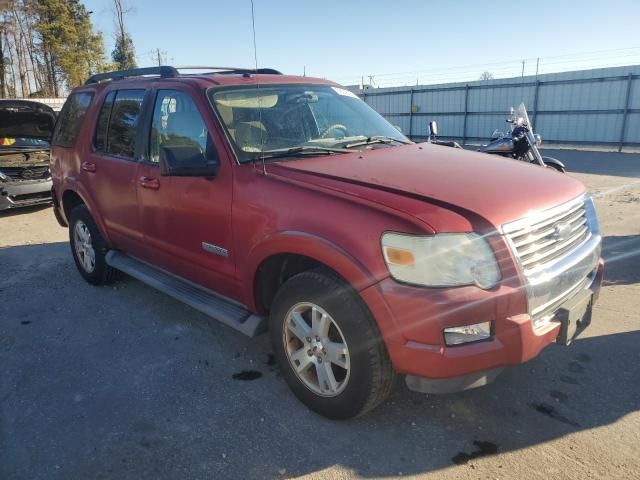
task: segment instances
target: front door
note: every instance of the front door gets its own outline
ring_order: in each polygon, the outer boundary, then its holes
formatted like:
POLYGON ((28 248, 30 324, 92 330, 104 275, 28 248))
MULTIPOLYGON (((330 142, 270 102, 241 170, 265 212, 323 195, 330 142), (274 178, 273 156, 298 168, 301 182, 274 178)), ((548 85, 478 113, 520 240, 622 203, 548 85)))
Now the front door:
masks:
POLYGON ((217 158, 217 152, 203 114, 199 109, 188 91, 177 85, 175 89, 161 89, 156 91, 148 133, 148 147, 145 159, 138 166, 138 200, 145 244, 149 250, 151 263, 177 275, 230 297, 235 297, 232 282, 235 272, 231 249, 231 221, 232 175, 230 165, 218 159, 220 166, 218 175, 214 178, 191 176, 161 176, 159 163, 160 151, 163 147, 182 145, 198 146, 210 159, 217 158))

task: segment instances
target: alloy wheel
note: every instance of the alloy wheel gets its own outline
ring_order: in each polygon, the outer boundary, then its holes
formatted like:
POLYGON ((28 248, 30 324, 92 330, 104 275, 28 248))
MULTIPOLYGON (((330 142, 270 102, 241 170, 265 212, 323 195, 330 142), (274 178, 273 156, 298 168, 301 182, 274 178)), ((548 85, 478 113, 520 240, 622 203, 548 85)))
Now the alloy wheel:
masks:
POLYGON ((283 326, 283 338, 286 355, 298 379, 309 389, 320 396, 331 397, 339 395, 347 385, 350 374, 350 357, 348 347, 344 337, 337 323, 324 309, 314 303, 305 302, 294 305, 287 314, 283 326))

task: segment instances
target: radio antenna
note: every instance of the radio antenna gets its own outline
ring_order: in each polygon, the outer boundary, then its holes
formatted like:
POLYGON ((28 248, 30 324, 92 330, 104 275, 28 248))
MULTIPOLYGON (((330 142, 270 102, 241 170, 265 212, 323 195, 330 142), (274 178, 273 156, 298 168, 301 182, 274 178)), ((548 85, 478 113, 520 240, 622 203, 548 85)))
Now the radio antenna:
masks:
MULTIPOLYGON (((254 61, 255 67, 256 73, 258 69, 257 47, 256 36, 255 23, 254 0, 250 0, 251 6, 252 33, 253 37, 254 61)), ((261 127, 260 152, 261 158, 262 160, 263 174, 267 176, 264 154, 264 146, 265 140, 264 135, 264 131, 261 127)), ((259 81, 257 76, 256 79, 256 88, 258 95, 259 123, 262 126, 262 105, 261 98, 259 92, 259 81)))

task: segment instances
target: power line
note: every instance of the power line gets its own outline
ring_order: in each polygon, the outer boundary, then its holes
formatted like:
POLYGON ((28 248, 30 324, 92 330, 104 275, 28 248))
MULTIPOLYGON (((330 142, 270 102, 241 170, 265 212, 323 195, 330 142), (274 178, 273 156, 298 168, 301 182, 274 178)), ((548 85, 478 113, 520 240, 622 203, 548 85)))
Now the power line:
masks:
POLYGON ((445 83, 453 81, 468 81, 477 80, 481 72, 489 71, 497 78, 506 78, 545 73, 557 73, 574 69, 578 66, 582 69, 602 68, 627 65, 631 63, 640 63, 640 46, 624 48, 569 54, 524 59, 471 65, 463 65, 446 68, 397 72, 391 72, 366 75, 361 74, 337 78, 341 83, 350 84, 360 84, 363 77, 374 77, 378 87, 387 86, 399 86, 420 83, 424 84, 445 83))

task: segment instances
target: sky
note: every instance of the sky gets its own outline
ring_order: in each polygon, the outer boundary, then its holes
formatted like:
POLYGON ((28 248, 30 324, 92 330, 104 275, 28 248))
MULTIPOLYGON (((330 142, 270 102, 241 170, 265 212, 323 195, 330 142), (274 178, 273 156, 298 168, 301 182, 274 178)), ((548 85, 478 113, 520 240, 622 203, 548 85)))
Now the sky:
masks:
MULTIPOLYGON (((346 84, 355 84, 371 75, 378 86, 474 80, 486 69, 497 77, 520 76, 525 59, 525 74, 534 74, 538 57, 540 73, 588 68, 595 66, 640 64, 640 0, 610 0, 606 2, 590 0, 541 0, 526 2, 463 0, 454 1, 434 0, 357 1, 341 0, 254 0, 258 66, 277 69, 290 74, 304 74, 331 79, 346 84)), ((139 66, 154 64, 155 51, 159 48, 167 64, 253 67, 254 58, 250 0, 179 0, 128 0, 132 10, 127 16, 126 25, 135 43, 139 66)), ((84 0, 96 28, 104 33, 108 54, 113 48, 114 17, 111 0, 84 0)))

